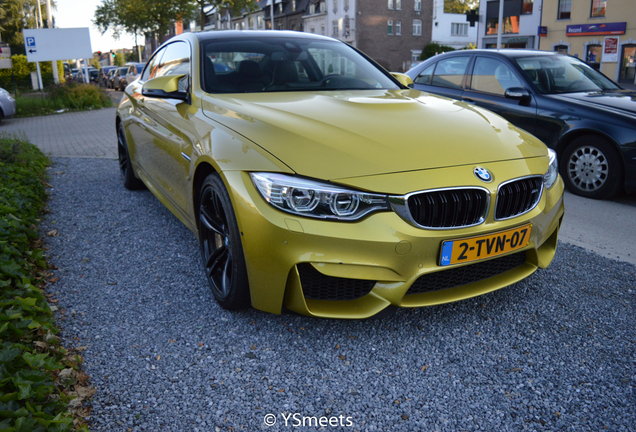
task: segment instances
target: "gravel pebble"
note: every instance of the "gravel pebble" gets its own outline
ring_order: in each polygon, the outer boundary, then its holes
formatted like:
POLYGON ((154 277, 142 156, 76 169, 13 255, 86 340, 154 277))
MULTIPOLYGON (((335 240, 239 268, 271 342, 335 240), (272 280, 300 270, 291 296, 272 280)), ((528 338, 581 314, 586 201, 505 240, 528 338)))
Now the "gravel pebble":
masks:
POLYGON ((552 266, 509 288, 454 304, 400 311, 386 319, 361 321, 322 320, 288 314, 273 315, 254 310, 227 312, 216 304, 202 273, 196 238, 148 191, 127 192, 121 184, 117 161, 98 159, 56 159, 50 170, 50 212, 40 226, 43 233, 56 229, 60 236, 47 238, 49 262, 58 267, 59 280, 48 289, 59 297, 57 317, 64 345, 89 347, 84 351, 85 369, 98 391, 92 402, 91 431, 243 431, 272 430, 443 431, 634 431, 636 423, 636 328, 635 323, 636 267, 591 254, 578 247, 561 244, 552 266), (304 416, 333 422, 320 429, 307 417, 304 429, 291 427, 304 416), (276 425, 266 427, 267 413, 275 414, 276 425))

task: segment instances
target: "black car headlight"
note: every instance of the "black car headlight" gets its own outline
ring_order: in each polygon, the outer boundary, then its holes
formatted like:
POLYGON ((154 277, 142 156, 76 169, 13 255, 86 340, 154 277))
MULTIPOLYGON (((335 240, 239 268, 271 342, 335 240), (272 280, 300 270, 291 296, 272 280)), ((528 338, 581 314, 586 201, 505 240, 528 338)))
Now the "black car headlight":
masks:
POLYGON ((545 188, 547 189, 551 188, 556 181, 558 177, 558 166, 557 155, 555 151, 551 149, 548 149, 549 157, 549 167, 547 171, 544 175, 543 183, 545 188))
POLYGON ((297 215, 321 219, 350 221, 357 220, 375 211, 390 211, 387 195, 383 195, 351 190, 319 181, 275 173, 250 173, 251 178, 258 191, 268 203, 280 210, 297 215))

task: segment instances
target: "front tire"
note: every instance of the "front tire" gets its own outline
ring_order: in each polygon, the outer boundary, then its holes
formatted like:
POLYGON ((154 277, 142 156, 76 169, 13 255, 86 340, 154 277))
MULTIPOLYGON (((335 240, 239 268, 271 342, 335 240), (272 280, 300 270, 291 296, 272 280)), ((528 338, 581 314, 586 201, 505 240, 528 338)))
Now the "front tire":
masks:
POLYGON ((560 164, 561 175, 565 182, 567 189, 574 194, 589 198, 600 199, 610 198, 618 193, 622 187, 623 172, 619 155, 611 144, 601 137, 593 136, 585 136, 573 140, 566 148, 561 157, 560 164))
POLYGON ((134 171, 128 149, 125 131, 122 123, 120 122, 117 127, 118 153, 119 163, 122 180, 125 187, 129 190, 137 190, 141 189, 145 186, 142 181, 136 177, 134 171))
POLYGON ((248 308, 251 304, 249 286, 240 235, 229 195, 222 181, 218 175, 212 174, 205 179, 200 192, 200 201, 198 215, 198 222, 200 249, 206 276, 213 294, 220 305, 224 308, 230 310, 238 310, 248 308))

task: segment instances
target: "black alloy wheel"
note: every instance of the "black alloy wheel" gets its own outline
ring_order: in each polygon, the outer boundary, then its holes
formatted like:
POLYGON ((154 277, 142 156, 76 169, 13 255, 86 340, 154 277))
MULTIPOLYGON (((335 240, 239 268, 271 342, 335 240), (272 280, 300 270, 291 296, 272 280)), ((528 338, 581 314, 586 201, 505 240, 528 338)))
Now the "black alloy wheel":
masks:
POLYGON ((572 141, 567 147, 561 156, 560 165, 560 172, 569 191, 577 195, 589 198, 602 199, 610 198, 618 193, 621 189, 623 181, 623 172, 619 154, 611 144, 601 137, 595 136, 583 136, 572 141))
POLYGON ((122 123, 120 122, 117 127, 118 155, 120 170, 124 186, 130 190, 136 190, 141 189, 145 186, 142 181, 136 177, 134 171, 130 157, 124 128, 122 123))
POLYGON ((198 217, 199 240, 205 273, 213 294, 220 305, 224 308, 230 310, 238 310, 248 308, 251 303, 250 299, 249 286, 240 235, 230 198, 222 181, 218 175, 212 174, 206 178, 201 189, 198 217))

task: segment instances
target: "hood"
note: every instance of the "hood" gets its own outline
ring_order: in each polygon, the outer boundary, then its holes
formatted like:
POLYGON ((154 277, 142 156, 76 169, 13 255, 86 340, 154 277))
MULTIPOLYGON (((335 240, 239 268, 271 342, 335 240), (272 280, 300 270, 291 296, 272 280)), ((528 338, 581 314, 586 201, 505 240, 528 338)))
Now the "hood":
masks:
POLYGON ((585 92, 569 93, 553 95, 548 96, 559 99, 578 102, 588 106, 597 106, 606 107, 615 110, 626 111, 632 114, 636 114, 636 91, 630 90, 611 90, 613 91, 595 92, 585 92))
POLYGON ((546 147, 537 139, 513 126, 502 118, 488 111, 457 101, 412 90, 360 90, 354 91, 322 92, 263 93, 205 96, 202 101, 202 108, 205 115, 244 136, 276 157, 300 175, 329 180, 401 172, 542 156, 547 154, 546 147))

